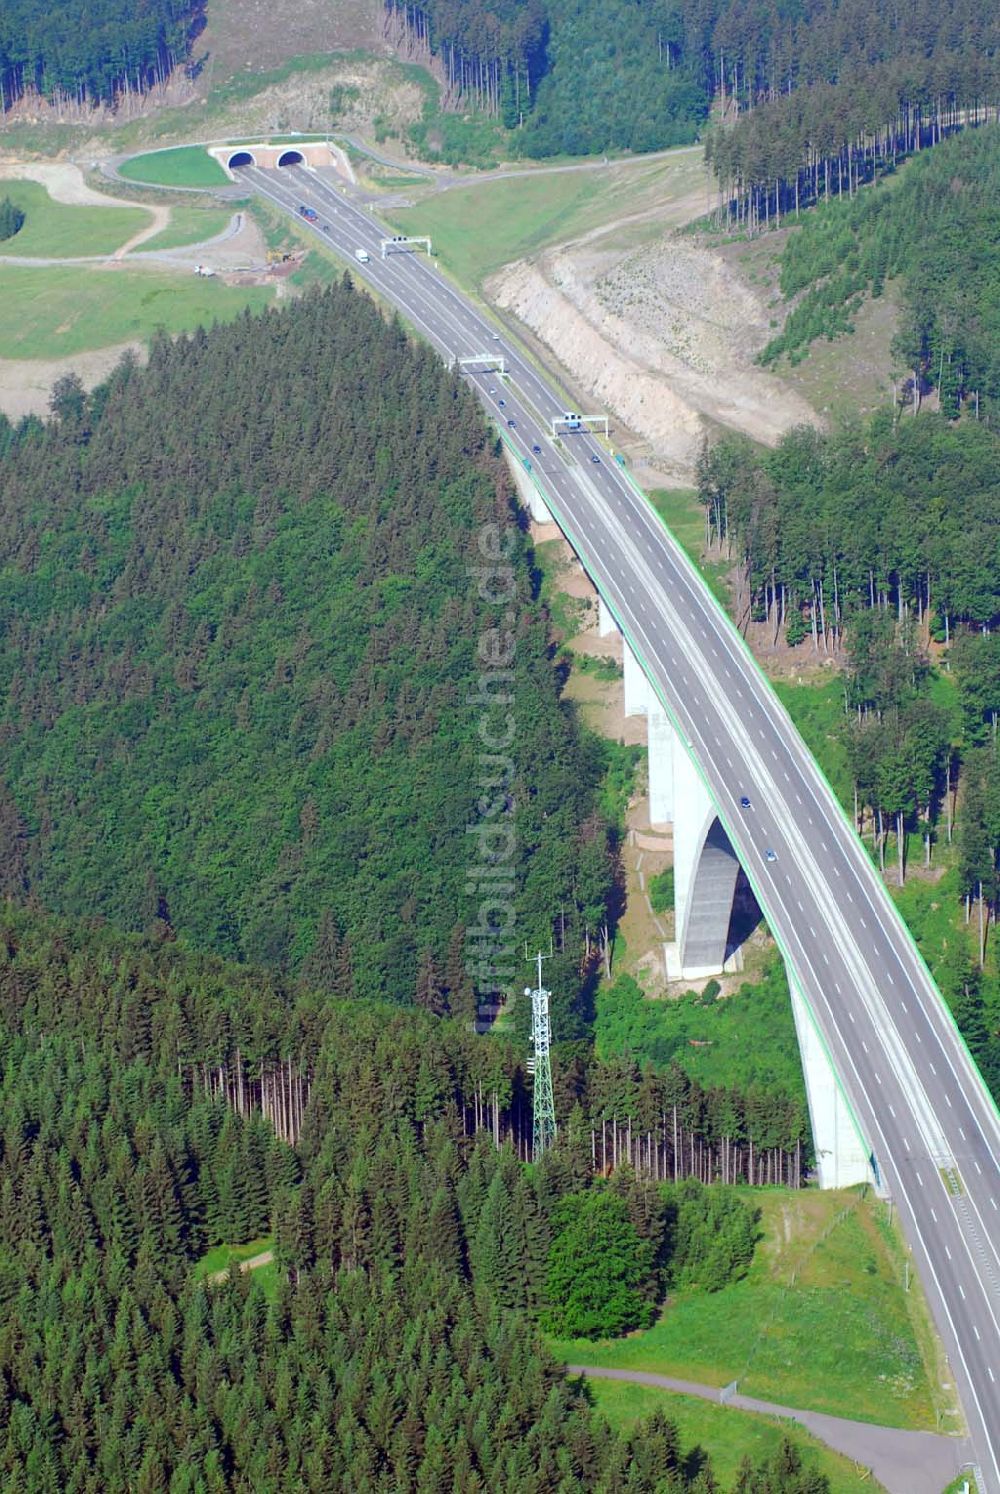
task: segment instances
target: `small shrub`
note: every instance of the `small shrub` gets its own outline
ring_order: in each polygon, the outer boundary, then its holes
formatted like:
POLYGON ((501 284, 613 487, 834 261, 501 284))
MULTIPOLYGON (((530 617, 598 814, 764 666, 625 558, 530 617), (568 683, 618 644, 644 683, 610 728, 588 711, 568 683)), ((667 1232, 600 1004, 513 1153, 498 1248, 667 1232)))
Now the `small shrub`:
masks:
POLYGON ((9 197, 4 197, 0 202, 0 241, 5 241, 15 236, 23 226, 25 219, 25 213, 13 203, 9 197))
POLYGON ((802 614, 797 610, 792 612, 787 624, 785 636, 788 646, 793 647, 802 642, 806 637, 809 630, 802 614))
POLYGON ((673 911, 675 902, 675 878, 674 869, 672 866, 648 879, 648 890, 651 907, 655 913, 664 913, 673 911))

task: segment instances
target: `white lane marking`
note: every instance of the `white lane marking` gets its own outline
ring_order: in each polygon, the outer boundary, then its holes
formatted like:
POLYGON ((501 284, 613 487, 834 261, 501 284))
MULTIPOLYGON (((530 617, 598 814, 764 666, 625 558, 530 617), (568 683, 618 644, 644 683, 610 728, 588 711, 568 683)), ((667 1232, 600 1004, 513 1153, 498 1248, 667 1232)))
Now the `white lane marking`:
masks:
POLYGON ((919 1187, 923 1187, 922 1179, 918 1171, 915 1170, 915 1174, 917 1181, 919 1187))
POLYGON ((996 1211, 998 1207, 994 1198, 990 1197, 990 1202, 993 1207, 996 1211))
POLYGON ((901 999, 900 1005, 904 1013, 907 1013, 907 1008, 905 1003, 901 999))
POLYGON ((932 1074, 936 1075, 936 1070, 934 1064, 931 1062, 929 1062, 929 1067, 932 1074))
POLYGON ((896 1118, 896 1114, 893 1107, 890 1102, 888 1107, 890 1112, 894 1119, 896 1118))
POLYGON ((861 916, 860 921, 862 928, 867 928, 867 924, 865 919, 861 916))
POLYGON ((882 1081, 880 1076, 876 1070, 875 1075, 876 1080, 881 1086, 882 1081))
POLYGON ((978 1174, 982 1175, 982 1170, 977 1160, 973 1158, 973 1164, 975 1167, 978 1174))
POLYGON ((952 1103, 949 1096, 946 1093, 945 1097, 946 1103, 949 1108, 953 1108, 952 1103))
POLYGON ((888 969, 885 973, 890 984, 893 985, 895 984, 894 979, 888 969))
POLYGON ((952 1259, 951 1253, 949 1248, 945 1245, 944 1247, 946 1255, 949 1261, 953 1260, 952 1259))
POLYGON ((848 1012, 849 1017, 853 1024, 855 1022, 855 1018, 853 1012, 848 1012))
POLYGON ((799 900, 797 900, 797 905, 800 912, 804 911, 803 903, 799 900))
POLYGON ((987 1366, 987 1371, 990 1377, 992 1383, 995 1383, 995 1378, 991 1367, 987 1366))
POLYGON ((862 1046, 866 1054, 869 1052, 868 1046, 866 1042, 862 1038, 862 1046))
POLYGON ((796 790, 795 796, 798 803, 802 805, 803 801, 799 793, 796 790))
POLYGON ((959 1135, 964 1142, 966 1139, 964 1131, 962 1127, 958 1127, 959 1135))
POLYGON ((828 955, 823 951, 823 961, 828 967, 830 963, 828 955))

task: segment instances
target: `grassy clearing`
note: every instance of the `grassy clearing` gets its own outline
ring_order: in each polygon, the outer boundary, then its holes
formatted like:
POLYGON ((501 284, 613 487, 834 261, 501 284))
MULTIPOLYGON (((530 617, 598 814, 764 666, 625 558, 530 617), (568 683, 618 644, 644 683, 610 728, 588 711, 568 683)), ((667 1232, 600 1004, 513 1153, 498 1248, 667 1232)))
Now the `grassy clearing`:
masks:
POLYGON ((582 599, 569 594, 561 583, 561 579, 577 562, 567 554, 566 542, 557 538, 535 544, 535 559, 541 582, 541 598, 549 610, 552 626, 559 642, 576 636, 586 624, 588 608, 582 599))
MULTIPOLYGON (((220 1245, 207 1252, 193 1267, 192 1275, 195 1280, 203 1280, 218 1276, 221 1272, 227 1272, 233 1262, 241 1263, 272 1249, 274 1244, 273 1236, 268 1236, 240 1245, 220 1245)), ((252 1269, 253 1281, 262 1288, 268 1300, 273 1300, 277 1292, 278 1278, 275 1266, 272 1261, 252 1269)))
POLYGON ((228 1270, 233 1261, 242 1262, 250 1259, 272 1248, 274 1243, 272 1235, 242 1244, 222 1244, 215 1247, 198 1260, 193 1268, 193 1277, 197 1280, 228 1270))
POLYGON ((153 251, 162 251, 201 243, 223 232, 230 221, 232 213, 227 210, 184 205, 171 208, 169 224, 163 231, 141 245, 140 252, 153 251))
POLYGON ((595 1041, 601 1055, 629 1053, 641 1064, 647 1062, 663 1069, 673 1060, 705 1087, 761 1088, 769 1093, 798 1096, 805 1105, 801 1064, 783 963, 774 955, 758 981, 743 985, 735 995, 707 999, 693 991, 677 999, 650 1000, 628 981, 599 987, 596 998, 595 1041))
POLYGON ((177 148, 156 151, 137 156, 119 166, 120 175, 127 180, 160 186, 209 187, 229 184, 229 179, 221 165, 201 146, 182 146, 177 148))
POLYGON ((0 244, 0 255, 12 258, 22 257, 55 258, 111 254, 135 234, 147 226, 150 220, 148 211, 140 207, 96 206, 75 206, 56 202, 39 182, 7 180, 0 182, 0 195, 9 197, 25 214, 25 223, 14 237, 0 244))
POLYGON ((691 1290, 673 1298, 650 1330, 609 1342, 553 1341, 554 1351, 569 1362, 654 1371, 719 1386, 737 1379, 742 1392, 781 1404, 887 1425, 917 1428, 947 1428, 950 1407, 934 1400, 939 1376, 927 1364, 931 1334, 918 1285, 904 1293, 898 1244, 878 1216, 884 1206, 856 1193, 771 1190, 757 1192, 763 1236, 748 1278, 711 1295, 691 1290))
POLYGON ((587 1380, 587 1390, 594 1404, 617 1431, 628 1432, 638 1420, 660 1410, 679 1427, 681 1449, 686 1453, 700 1447, 708 1451, 715 1477, 724 1488, 732 1487, 742 1458, 748 1456, 755 1462, 774 1456, 786 1436, 800 1450, 804 1467, 827 1476, 831 1494, 871 1494, 873 1486, 869 1473, 859 1474, 852 1463, 794 1424, 647 1386, 600 1380, 587 1380))
POLYGON ((503 265, 545 247, 637 213, 659 211, 663 225, 670 221, 670 202, 688 195, 705 179, 701 153, 679 153, 673 157, 642 164, 611 163, 607 168, 590 171, 525 171, 470 186, 457 187, 435 195, 409 209, 397 209, 387 215, 400 231, 431 236, 442 259, 463 283, 474 286, 503 265))
POLYGON ((62 358, 89 350, 147 338, 160 327, 172 334, 231 319, 247 306, 260 310, 273 302, 273 292, 267 287, 230 288, 212 280, 149 269, 103 268, 17 267, 10 264, 0 267, 0 341, 6 358, 62 358))

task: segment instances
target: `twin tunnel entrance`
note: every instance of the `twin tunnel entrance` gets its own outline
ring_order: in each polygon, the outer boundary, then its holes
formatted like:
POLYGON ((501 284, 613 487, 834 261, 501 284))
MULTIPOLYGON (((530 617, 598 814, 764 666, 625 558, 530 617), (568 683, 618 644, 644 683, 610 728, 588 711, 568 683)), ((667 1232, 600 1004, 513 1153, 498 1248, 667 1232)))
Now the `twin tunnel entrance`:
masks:
MULTIPOLYGON (((248 150, 237 150, 230 155, 227 162, 229 169, 233 170, 243 167, 252 167, 258 164, 253 152, 248 150)), ((294 149, 289 149, 281 152, 274 164, 279 167, 305 164, 305 159, 301 151, 294 149)))

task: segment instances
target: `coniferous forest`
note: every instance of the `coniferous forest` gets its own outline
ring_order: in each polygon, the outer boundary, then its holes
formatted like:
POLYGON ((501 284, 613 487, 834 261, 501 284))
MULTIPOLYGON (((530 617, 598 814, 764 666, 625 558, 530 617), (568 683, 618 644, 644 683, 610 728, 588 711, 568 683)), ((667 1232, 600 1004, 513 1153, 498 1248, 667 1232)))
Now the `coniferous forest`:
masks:
POLYGON ((454 98, 487 109, 515 131, 511 146, 527 155, 654 149, 694 139, 715 100, 722 120, 709 136, 710 155, 735 219, 753 226, 824 195, 854 192, 857 184, 913 150, 936 142, 961 123, 995 113, 1000 100, 997 66, 998 21, 994 11, 965 1, 945 8, 921 0, 904 11, 873 7, 865 0, 810 0, 789 9, 741 4, 734 0, 659 0, 598 5, 592 0, 537 0, 529 6, 484 0, 425 0, 414 6, 386 0, 390 14, 438 59, 454 98))
POLYGON ((476 586, 477 532, 498 521, 508 529, 519 594, 512 686, 515 778, 505 786, 517 804, 513 897, 522 939, 557 937, 558 1026, 564 1039, 584 1034, 601 933, 612 920, 616 872, 609 832, 596 807, 601 752, 563 704, 507 479, 474 401, 430 351, 413 345, 345 282, 288 309, 153 347, 147 369, 126 364, 89 400, 71 381, 56 392, 54 420, 9 431, 0 482, 0 679, 3 743, 0 771, 0 891, 36 897, 53 912, 106 918, 125 930, 161 929, 194 947, 308 976, 341 994, 410 1001, 474 1016, 466 932, 477 907, 470 844, 482 776, 476 707, 480 641, 500 614, 476 586))
MULTIPOLYGON (((627 1164, 624 1138, 671 1115, 670 1081, 574 1062, 558 1079, 578 1100, 555 1148, 530 1171, 519 1162, 511 1107, 524 1078, 518 1048, 422 1012, 335 999, 162 941, 53 920, 9 904, 0 924, 0 1470, 5 1491, 229 1490, 582 1490, 714 1494, 709 1456, 680 1447, 671 1423, 657 1416, 624 1439, 611 1433, 539 1341, 538 1326, 599 1337, 644 1324, 670 1284, 712 1291, 744 1274, 755 1250, 756 1213, 744 1195, 627 1164), (216 1241, 249 1238, 273 1230, 277 1288, 269 1295, 250 1274, 207 1283, 191 1273, 196 1256, 216 1241), (294 1149, 245 1097, 272 1060, 310 1086, 294 1149), (595 1168, 592 1114, 616 1103, 623 1158, 608 1183, 595 1168), (238 1053, 249 1087, 212 1088, 205 1077, 238 1053)), ((740 1494, 821 1494, 827 1485, 788 1448, 776 1464, 742 1470, 740 1494)), ((698 1099, 673 1090, 674 1125, 695 1119, 698 1099)))
MULTIPOLYGON (((663 1415, 617 1437, 543 1346, 541 1331, 603 1338, 649 1324, 671 1287, 712 1292, 747 1273, 757 1242, 756 1208, 738 1182, 799 1184, 811 1158, 802 1096, 703 1089, 675 1065, 641 1071, 628 1057, 599 1062, 587 1041, 590 994, 616 905, 615 843, 596 806, 604 761, 562 700, 526 533, 479 410, 459 381, 345 281, 284 309, 153 346, 146 369, 128 360, 89 397, 72 377, 56 386, 52 417, 0 428, 2 764, 0 827, 0 1482, 10 1491, 411 1490, 592 1490, 714 1494, 709 1453, 685 1448, 663 1415), (517 640, 508 716, 516 729, 516 913, 525 934, 554 939, 556 1145, 531 1167, 531 1079, 517 1032, 479 1032, 464 931, 469 821, 484 813, 469 694, 500 606, 517 640), (273 1240, 272 1286, 234 1269, 219 1281, 197 1268, 208 1249, 263 1238, 273 1240), (513 587, 498 604, 476 580, 477 538, 503 530, 513 587)), ((776 1461, 740 1470, 739 1494, 821 1494, 826 1484, 787 1446, 776 1461)))
POLYGON ((83 6, 68 0, 4 0, 0 20, 0 111, 4 111, 28 92, 47 99, 59 98, 82 104, 115 104, 124 93, 144 93, 186 59, 193 28, 204 6, 197 0, 144 0, 140 6, 128 0, 90 0, 83 6))
POLYGON ((910 371, 907 401, 913 409, 930 389, 937 393, 941 410, 951 417, 963 411, 996 427, 1000 385, 1000 268, 994 248, 1000 240, 1000 125, 992 124, 960 134, 911 161, 897 181, 825 204, 802 220, 801 229, 790 236, 781 256, 781 290, 794 304, 781 333, 765 349, 761 361, 773 364, 783 355, 799 362, 815 339, 850 334, 866 296, 880 297, 891 279, 901 288, 902 312, 894 349, 898 363, 910 371))

